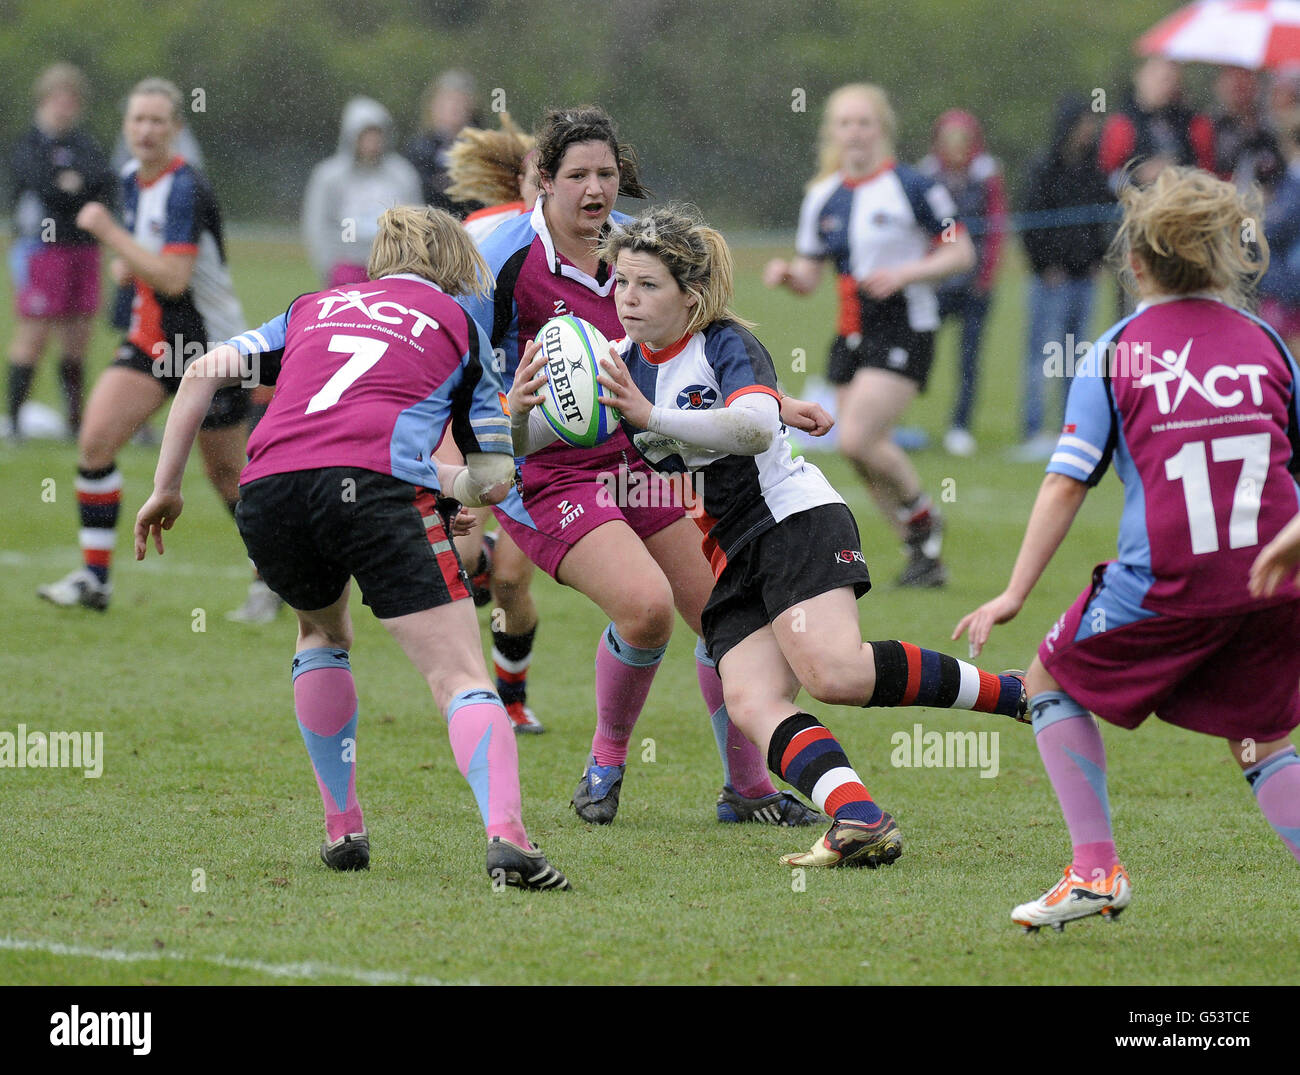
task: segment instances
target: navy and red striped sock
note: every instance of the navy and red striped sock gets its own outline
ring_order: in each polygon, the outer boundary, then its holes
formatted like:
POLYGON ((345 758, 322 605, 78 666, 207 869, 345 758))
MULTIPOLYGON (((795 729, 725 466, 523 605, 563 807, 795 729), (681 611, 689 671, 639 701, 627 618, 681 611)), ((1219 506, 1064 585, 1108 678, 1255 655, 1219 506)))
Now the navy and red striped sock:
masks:
POLYGON ((774 731, 768 747, 768 764, 771 771, 796 788, 822 810, 837 820, 852 819, 873 825, 883 814, 851 766, 845 753, 828 729, 810 714, 799 712, 787 717, 774 731))
POLYGON ((122 485, 122 475, 114 463, 106 467, 95 469, 78 468, 75 484, 80 522, 79 539, 85 565, 102 582, 107 582, 115 543, 115 530, 120 509, 122 485))
POLYGON ((532 654, 536 630, 535 626, 520 634, 511 634, 493 627, 491 632, 492 640, 492 654, 498 694, 505 705, 526 702, 527 676, 532 654))
POLYGON ((1023 685, 1018 676, 989 673, 949 655, 895 640, 868 643, 873 650, 876 672, 875 688, 871 697, 865 703, 865 707, 922 706, 963 709, 1014 716, 1018 714, 1023 685))

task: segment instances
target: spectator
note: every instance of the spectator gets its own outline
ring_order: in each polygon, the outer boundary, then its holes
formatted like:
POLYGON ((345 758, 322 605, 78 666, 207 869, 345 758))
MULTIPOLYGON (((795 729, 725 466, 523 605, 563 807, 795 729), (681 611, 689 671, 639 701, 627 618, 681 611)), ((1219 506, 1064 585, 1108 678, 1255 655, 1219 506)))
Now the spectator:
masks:
POLYGON ((1012 454, 1019 461, 1047 460, 1056 444, 1058 423, 1045 428, 1044 389, 1050 351, 1060 347, 1060 368, 1052 371, 1060 380, 1060 409, 1054 412, 1062 414, 1078 343, 1087 339, 1098 271, 1105 257, 1110 229, 1102 214, 1112 201, 1106 179, 1095 163, 1099 120, 1084 98, 1071 96, 1058 103, 1052 140, 1047 153, 1032 164, 1027 178, 1024 210, 1032 218, 1022 237, 1033 275, 1029 286, 1029 333, 1023 387, 1023 442, 1012 454))
POLYGON ((1132 92, 1119 111, 1111 114, 1102 128, 1099 151, 1101 171, 1109 177, 1112 192, 1117 192, 1125 176, 1127 166, 1132 162, 1134 181, 1145 186, 1168 165, 1195 166, 1211 172, 1215 170, 1214 129, 1208 117, 1192 111, 1182 103, 1181 75, 1177 64, 1162 57, 1151 57, 1144 61, 1134 75, 1132 92))
POLYGON ((392 118, 386 107, 368 97, 355 97, 344 107, 337 152, 314 168, 305 193, 302 214, 302 235, 312 263, 329 288, 365 281, 367 255, 378 229, 377 221, 384 209, 421 203, 420 180, 413 166, 392 149, 392 118))
POLYGON ((941 115, 934 125, 931 153, 918 163, 919 172, 942 183, 955 199, 959 217, 966 222, 976 248, 977 262, 975 268, 944 279, 937 289, 940 320, 956 316, 961 324, 959 385, 948 432, 943 445, 950 454, 965 457, 973 455, 977 446, 971 430, 979 373, 979 353, 992 285, 1000 259, 1006 224, 1006 204, 1000 164, 984 150, 983 131, 977 119, 967 111, 951 110, 941 115))
POLYGON ((461 217, 480 206, 452 201, 446 192, 450 182, 448 153, 458 134, 467 126, 481 129, 484 125, 477 106, 475 81, 472 76, 461 70, 454 69, 442 73, 427 89, 424 97, 421 132, 406 146, 405 155, 419 174, 424 202, 461 217))
POLYGON ((1256 72, 1245 68, 1223 67, 1215 81, 1216 110, 1212 120, 1215 153, 1214 168, 1217 175, 1243 191, 1258 183, 1266 192, 1278 183, 1287 167, 1274 133, 1265 121, 1260 81, 1256 72))
POLYGON ((57 334, 63 349, 59 372, 65 398, 68 428, 75 435, 81 420, 84 360, 100 295, 99 251, 93 237, 75 226, 77 214, 89 201, 115 202, 116 183, 101 146, 78 127, 87 95, 86 77, 73 65, 60 63, 47 68, 34 83, 36 109, 33 124, 15 145, 11 160, 14 221, 11 266, 16 291, 17 321, 9 352, 8 407, 11 435, 19 436, 19 411, 29 394, 34 372, 52 334, 57 334))
POLYGON ((1265 234, 1270 254, 1269 268, 1258 284, 1261 316, 1274 327, 1294 353, 1300 342, 1300 108, 1294 107, 1274 117, 1280 146, 1288 164, 1278 183, 1266 214, 1265 234))

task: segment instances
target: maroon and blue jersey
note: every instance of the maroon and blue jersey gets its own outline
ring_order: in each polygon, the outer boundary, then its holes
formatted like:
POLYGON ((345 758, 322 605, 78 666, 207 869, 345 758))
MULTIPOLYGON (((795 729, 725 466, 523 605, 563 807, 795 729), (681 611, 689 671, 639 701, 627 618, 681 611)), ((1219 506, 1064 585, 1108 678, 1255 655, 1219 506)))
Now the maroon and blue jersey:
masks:
POLYGON ((484 330, 434 284, 415 275, 401 274, 300 297, 282 315, 229 341, 244 354, 256 356, 255 375, 263 383, 276 385, 272 402, 248 441, 249 462, 241 476, 241 484, 275 473, 334 467, 360 467, 434 490, 440 489, 433 454, 448 424, 461 453, 513 453, 509 421, 504 413, 502 387, 484 330))
POLYGON ((1095 485, 1112 461, 1126 489, 1115 563, 1108 565, 1104 580, 1119 604, 1158 613, 1200 617, 1239 612, 1297 598, 1300 592, 1288 585, 1271 599, 1252 599, 1247 590, 1248 573, 1260 547, 1272 539, 1300 509, 1300 491, 1293 475, 1300 463, 1296 395, 1298 375, 1295 362, 1276 333, 1254 316, 1208 297, 1197 296, 1145 305, 1104 334, 1078 369, 1068 399, 1064 429, 1046 470, 1095 485))
MULTIPOLYGON (((597 278, 587 274, 555 251, 543 214, 544 197, 539 197, 532 211, 503 223, 482 241, 480 250, 489 266, 491 278, 490 291, 486 298, 463 296, 458 299, 472 317, 486 328, 504 382, 511 383, 523 349, 547 321, 569 313, 590 322, 610 341, 624 336, 614 300, 614 273, 602 263, 597 278)), ((540 450, 549 461, 585 466, 592 458, 588 449, 568 447, 561 442, 540 450)), ((624 435, 617 431, 611 440, 626 448, 624 435)), ((613 213, 610 218, 616 222, 631 221, 625 214, 613 213)))

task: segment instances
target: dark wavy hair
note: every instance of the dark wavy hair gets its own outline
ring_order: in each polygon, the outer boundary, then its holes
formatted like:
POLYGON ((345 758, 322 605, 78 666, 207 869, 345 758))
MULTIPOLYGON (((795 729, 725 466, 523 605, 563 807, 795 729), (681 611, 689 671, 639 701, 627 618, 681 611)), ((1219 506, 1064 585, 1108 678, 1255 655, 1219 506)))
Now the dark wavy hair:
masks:
POLYGON ((599 106, 588 105, 569 109, 548 109, 537 130, 538 171, 545 177, 553 180, 569 147, 584 142, 603 142, 611 148, 619 170, 619 194, 637 198, 647 198, 652 193, 640 183, 636 153, 632 147, 619 141, 613 119, 599 106))

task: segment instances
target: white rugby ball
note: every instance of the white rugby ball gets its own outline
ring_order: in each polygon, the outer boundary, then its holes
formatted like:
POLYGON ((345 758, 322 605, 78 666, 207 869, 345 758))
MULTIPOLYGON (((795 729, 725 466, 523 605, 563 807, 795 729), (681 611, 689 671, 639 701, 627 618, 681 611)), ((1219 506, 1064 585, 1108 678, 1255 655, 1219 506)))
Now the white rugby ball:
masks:
POLYGON ((596 380, 600 359, 609 355, 609 343, 600 331, 586 321, 571 314, 550 319, 541 327, 536 338, 546 359, 545 369, 547 380, 540 407, 547 421, 563 441, 577 447, 592 447, 606 440, 618 426, 618 415, 613 409, 597 401, 602 389, 596 380))

